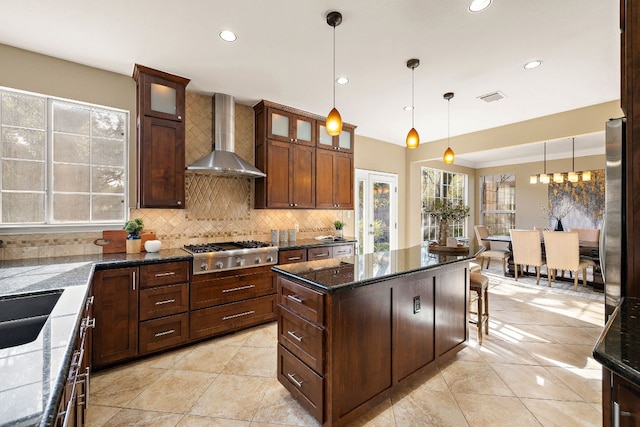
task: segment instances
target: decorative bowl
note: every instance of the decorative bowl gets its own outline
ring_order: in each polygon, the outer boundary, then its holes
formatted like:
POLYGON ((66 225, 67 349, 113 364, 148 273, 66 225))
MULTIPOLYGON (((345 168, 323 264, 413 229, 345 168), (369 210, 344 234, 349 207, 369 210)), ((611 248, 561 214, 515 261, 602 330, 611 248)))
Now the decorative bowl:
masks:
POLYGON ((160 240, 148 240, 144 243, 144 247, 146 251, 147 252, 157 252, 161 249, 162 243, 160 240))

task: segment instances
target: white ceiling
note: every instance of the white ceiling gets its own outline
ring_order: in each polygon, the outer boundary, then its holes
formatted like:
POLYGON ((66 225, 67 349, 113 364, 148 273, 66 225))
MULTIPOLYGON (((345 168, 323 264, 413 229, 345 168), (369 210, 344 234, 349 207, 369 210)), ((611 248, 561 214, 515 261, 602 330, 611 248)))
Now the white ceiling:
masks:
MULTIPOLYGON (((482 13, 467 12, 468 0, 311 0, 192 0, 181 2, 165 0, 112 0, 101 2, 89 0, 25 0, 0 2, 0 42, 25 49, 131 76, 135 62, 192 79, 187 89, 208 94, 223 92, 234 96, 237 101, 251 106, 263 98, 325 116, 332 107, 332 57, 333 29, 326 22, 326 14, 335 9, 343 14, 343 23, 336 28, 336 76, 348 75, 350 84, 336 87, 336 105, 345 121, 358 125, 357 134, 401 145, 411 125, 411 113, 402 109, 411 103, 411 70, 405 65, 409 58, 419 58, 421 63, 415 70, 415 125, 423 143, 447 138, 447 103, 442 96, 446 91, 456 92, 450 104, 450 131, 453 136, 619 99, 619 0, 496 0, 482 13), (221 29, 232 29, 239 37, 236 43, 223 42, 217 35, 221 29), (487 104, 476 97, 499 90, 507 97, 487 104), (524 62, 541 58, 545 63, 539 69, 523 70, 524 62)), ((542 146, 530 145, 530 154, 507 149, 496 152, 456 156, 457 160, 480 166, 501 159, 542 158, 542 146)), ((603 134, 576 139, 576 157, 605 146, 603 134)))

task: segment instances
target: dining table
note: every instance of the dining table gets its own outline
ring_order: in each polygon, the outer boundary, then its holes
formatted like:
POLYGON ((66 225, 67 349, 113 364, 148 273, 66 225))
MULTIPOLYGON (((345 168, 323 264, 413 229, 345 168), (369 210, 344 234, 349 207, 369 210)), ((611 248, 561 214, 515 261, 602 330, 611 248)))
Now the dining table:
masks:
MULTIPOLYGON (((599 242, 595 241, 580 240, 579 243, 580 256, 592 260, 595 264, 592 280, 586 282, 588 285, 593 287, 593 290, 597 292, 604 292, 604 282, 600 266, 599 247, 599 242)), ((481 240, 488 242, 497 242, 506 243, 510 253, 507 259, 507 267, 505 272, 505 276, 510 277, 515 277, 515 265, 513 261, 513 252, 511 236, 507 235, 490 235, 481 240)), ((572 277, 566 277, 562 276, 556 276, 556 280, 574 281, 572 277)), ((542 255, 544 258, 545 254, 544 240, 541 239, 542 255)), ((522 271, 524 275, 535 275, 535 272, 530 272, 522 271)), ((541 272, 541 276, 545 277, 548 275, 541 272)))

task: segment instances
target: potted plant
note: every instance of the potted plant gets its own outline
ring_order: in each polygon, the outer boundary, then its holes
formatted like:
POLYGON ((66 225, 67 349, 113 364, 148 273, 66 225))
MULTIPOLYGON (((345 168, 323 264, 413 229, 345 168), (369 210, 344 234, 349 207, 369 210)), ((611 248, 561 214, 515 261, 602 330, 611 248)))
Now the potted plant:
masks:
POLYGON ((449 231, 450 221, 461 221, 470 215, 470 207, 462 204, 463 203, 454 204, 447 200, 438 199, 433 202, 424 208, 424 212, 428 214, 435 219, 439 221, 438 232, 438 246, 446 246, 447 241, 447 237, 449 237, 449 231))
POLYGON ((333 224, 335 228, 336 232, 336 237, 341 238, 343 237, 343 228, 345 225, 345 223, 339 220, 335 220, 333 224))
POLYGON ((126 239, 126 253, 141 253, 141 238, 139 234, 144 228, 143 222, 141 218, 135 218, 135 219, 127 221, 123 229, 129 233, 126 239))

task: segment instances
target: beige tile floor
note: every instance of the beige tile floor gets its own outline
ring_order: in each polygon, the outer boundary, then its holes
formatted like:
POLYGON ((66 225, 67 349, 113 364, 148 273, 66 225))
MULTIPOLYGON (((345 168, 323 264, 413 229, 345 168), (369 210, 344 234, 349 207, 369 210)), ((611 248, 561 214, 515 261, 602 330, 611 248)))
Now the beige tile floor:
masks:
MULTIPOLYGON (((491 273, 490 292, 490 333, 479 347, 475 339, 476 329, 471 325, 469 345, 447 365, 415 378, 392 397, 353 423, 360 426, 601 426, 601 367, 590 354, 603 325, 603 296, 582 290, 580 295, 560 293, 560 288, 548 290, 546 283, 536 286, 525 279, 517 283, 491 273)), ((253 427, 312 426, 319 425, 290 396, 276 379, 276 324, 272 323, 97 373, 92 379, 88 426, 249 426, 253 427)))

